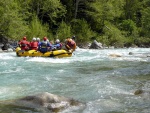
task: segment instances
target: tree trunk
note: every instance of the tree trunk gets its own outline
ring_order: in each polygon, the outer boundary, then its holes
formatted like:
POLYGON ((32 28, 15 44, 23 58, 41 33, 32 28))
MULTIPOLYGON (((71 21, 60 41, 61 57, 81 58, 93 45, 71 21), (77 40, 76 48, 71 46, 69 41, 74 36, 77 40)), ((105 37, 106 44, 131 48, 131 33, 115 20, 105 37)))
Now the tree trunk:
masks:
POLYGON ((75 0, 75 20, 77 16, 77 15, 79 2, 83 0, 75 0))

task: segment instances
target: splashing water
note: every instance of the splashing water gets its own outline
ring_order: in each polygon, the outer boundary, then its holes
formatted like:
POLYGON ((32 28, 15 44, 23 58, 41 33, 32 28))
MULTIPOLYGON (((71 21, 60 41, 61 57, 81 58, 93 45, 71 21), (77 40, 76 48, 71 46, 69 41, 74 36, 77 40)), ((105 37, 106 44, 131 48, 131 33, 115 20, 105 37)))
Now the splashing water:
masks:
MULTIPOLYGON (((14 52, 8 53, 0 53, 0 100, 6 100, 15 99, 24 96, 41 92, 47 92, 55 94, 73 98, 81 101, 86 103, 86 108, 81 111, 76 109, 74 112, 79 113, 106 113, 110 112, 127 113, 134 113, 132 112, 141 113, 143 112, 148 113, 150 110, 150 92, 142 95, 134 95, 135 90, 139 89, 143 89, 148 92, 150 91, 150 48, 140 48, 118 49, 110 49, 98 50, 80 49, 78 48, 74 53, 72 57, 64 58, 54 58, 32 57, 17 57, 14 52), (118 55, 122 57, 112 57, 111 54, 118 55), (132 55, 129 55, 129 51, 133 53, 132 55)), ((0 105, 0 113, 4 110, 11 110, 5 108, 0 105)), ((27 113, 30 110, 21 110, 21 112, 27 113)), ((69 110, 64 111, 69 113, 74 111, 69 110)), ((18 112, 18 108, 16 110, 12 112, 18 112)))

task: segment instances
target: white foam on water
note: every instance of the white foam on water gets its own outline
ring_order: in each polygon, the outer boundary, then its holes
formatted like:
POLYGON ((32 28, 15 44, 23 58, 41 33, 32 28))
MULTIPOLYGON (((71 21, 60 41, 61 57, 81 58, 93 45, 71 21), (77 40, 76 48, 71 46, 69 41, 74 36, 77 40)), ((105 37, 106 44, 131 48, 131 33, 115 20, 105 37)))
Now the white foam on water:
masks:
POLYGON ((9 69, 8 67, 8 69, 1 72, 0 73, 1 74, 6 74, 10 73, 10 74, 18 72, 21 72, 25 70, 20 67, 18 69, 17 67, 14 71, 14 69, 9 69))
POLYGON ((64 71, 65 70, 61 69, 57 71, 60 73, 63 73, 64 71))
POLYGON ((14 59, 14 57, 5 55, 0 55, 0 59, 3 60, 7 60, 14 59))
POLYGON ((4 99, 9 97, 13 97, 17 96, 19 92, 22 92, 20 91, 25 89, 19 86, 8 86, 2 87, 1 85, 0 90, 0 98, 4 99))
POLYGON ((32 57, 34 58, 29 58, 29 59, 25 61, 30 62, 41 62, 54 63, 60 63, 58 64, 65 63, 70 63, 71 62, 70 58, 51 58, 37 57, 32 57))
POLYGON ((1 67, 2 66, 5 66, 9 63, 5 62, 0 62, 1 67))

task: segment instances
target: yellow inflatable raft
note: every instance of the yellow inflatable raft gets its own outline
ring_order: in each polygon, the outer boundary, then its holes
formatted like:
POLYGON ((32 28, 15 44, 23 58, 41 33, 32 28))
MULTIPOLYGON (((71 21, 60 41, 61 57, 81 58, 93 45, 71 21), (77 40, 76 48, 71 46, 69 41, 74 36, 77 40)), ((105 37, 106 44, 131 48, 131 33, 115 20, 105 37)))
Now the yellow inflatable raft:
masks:
POLYGON ((22 48, 18 47, 16 49, 16 55, 18 56, 22 56, 27 57, 25 56, 34 57, 55 57, 59 58, 66 57, 71 57, 72 55, 73 54, 67 51, 62 49, 62 50, 49 51, 45 53, 41 53, 40 51, 33 50, 25 51, 20 49, 22 48))

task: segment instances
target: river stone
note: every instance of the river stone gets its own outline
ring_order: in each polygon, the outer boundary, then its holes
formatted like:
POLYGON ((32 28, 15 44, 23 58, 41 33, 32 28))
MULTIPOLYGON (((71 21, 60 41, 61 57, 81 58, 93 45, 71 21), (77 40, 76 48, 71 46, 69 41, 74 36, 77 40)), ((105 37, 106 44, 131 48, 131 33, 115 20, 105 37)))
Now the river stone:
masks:
POLYGON ((68 98, 61 96, 59 96, 46 92, 42 93, 40 93, 35 95, 27 96, 23 98, 18 99, 11 102, 11 105, 22 107, 28 108, 32 108, 40 110, 44 111, 43 110, 49 111, 56 112, 57 112, 62 110, 71 106, 78 106, 82 105, 82 103, 76 100, 68 98))
POLYGON ((129 55, 133 55, 133 52, 129 52, 129 55))
POLYGON ((114 57, 121 57, 121 55, 117 54, 113 53, 115 54, 109 54, 109 56, 114 57))
POLYGON ((147 55, 147 57, 150 57, 150 55, 147 55))
POLYGON ((95 40, 94 40, 90 46, 89 49, 99 49, 103 48, 102 43, 100 43, 95 40))
POLYGON ((134 94, 134 95, 138 95, 143 93, 144 91, 141 89, 139 89, 135 91, 134 94))

